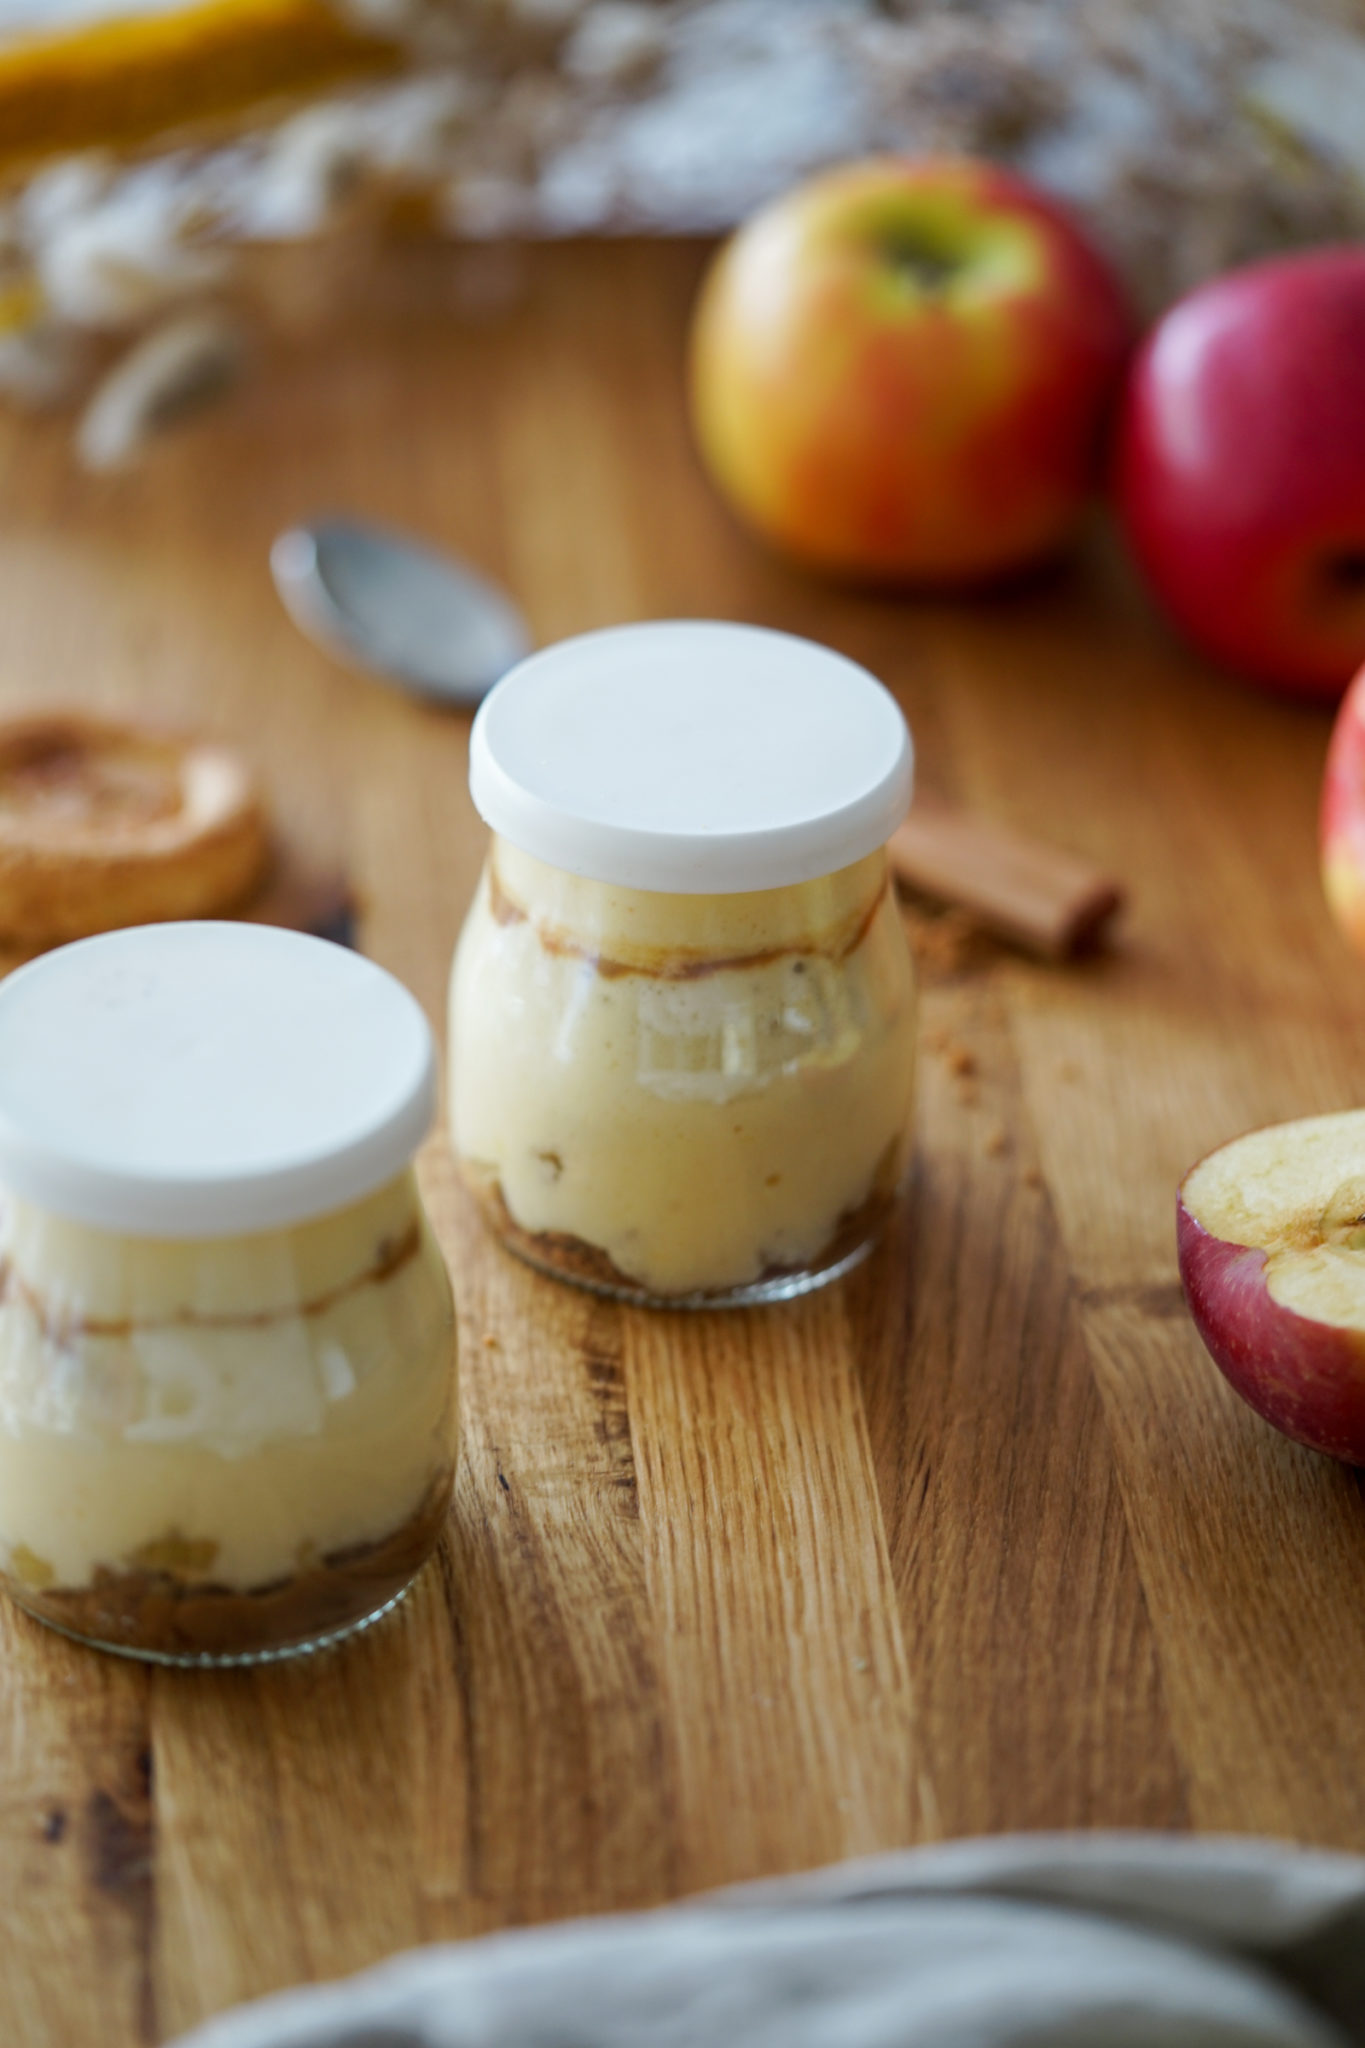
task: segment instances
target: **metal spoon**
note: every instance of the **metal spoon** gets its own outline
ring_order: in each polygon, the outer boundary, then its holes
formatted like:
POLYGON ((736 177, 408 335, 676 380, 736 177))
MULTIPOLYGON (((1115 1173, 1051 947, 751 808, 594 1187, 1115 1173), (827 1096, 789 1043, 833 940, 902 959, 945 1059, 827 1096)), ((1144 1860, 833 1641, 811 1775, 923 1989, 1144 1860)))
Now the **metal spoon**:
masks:
POLYGON ((269 557, 275 584, 284 605, 302 631, 331 654, 424 697, 459 706, 475 706, 507 670, 531 650, 530 635, 521 614, 502 591, 467 566, 396 533, 353 520, 327 517, 280 533, 269 557))

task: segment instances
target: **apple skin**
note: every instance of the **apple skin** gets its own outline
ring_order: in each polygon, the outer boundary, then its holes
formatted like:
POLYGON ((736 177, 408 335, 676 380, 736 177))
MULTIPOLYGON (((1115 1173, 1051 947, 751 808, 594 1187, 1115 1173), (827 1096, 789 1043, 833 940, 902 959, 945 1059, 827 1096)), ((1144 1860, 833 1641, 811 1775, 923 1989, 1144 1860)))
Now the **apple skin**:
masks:
POLYGON ((1266 1251, 1221 1240, 1206 1231, 1186 1207, 1182 1195, 1177 1200, 1177 1243, 1181 1279, 1192 1317, 1212 1358, 1239 1395, 1279 1431, 1302 1444, 1351 1465, 1365 1466, 1365 1336, 1299 1315, 1272 1299, 1265 1280, 1266 1251))
POLYGON ((1322 792, 1320 822, 1321 869, 1324 892, 1333 917, 1351 945, 1365 956, 1365 672, 1363 668, 1350 686, 1339 711, 1329 744, 1322 792))
POLYGON ((1118 493, 1126 533, 1154 594, 1177 626, 1203 651, 1262 684, 1313 699, 1336 700, 1365 654, 1365 245, 1328 248, 1247 266, 1195 290, 1166 314, 1142 344, 1129 379, 1119 436, 1118 493))
POLYGON ((690 411, 703 462, 732 508, 773 544, 810 566, 867 580, 952 584, 999 577, 1049 556, 1068 539, 1093 488, 1134 330, 1127 300, 1112 271, 1059 208, 1018 178, 977 161, 886 157, 840 168, 807 182, 759 213, 720 251, 704 281, 692 325, 690 411))

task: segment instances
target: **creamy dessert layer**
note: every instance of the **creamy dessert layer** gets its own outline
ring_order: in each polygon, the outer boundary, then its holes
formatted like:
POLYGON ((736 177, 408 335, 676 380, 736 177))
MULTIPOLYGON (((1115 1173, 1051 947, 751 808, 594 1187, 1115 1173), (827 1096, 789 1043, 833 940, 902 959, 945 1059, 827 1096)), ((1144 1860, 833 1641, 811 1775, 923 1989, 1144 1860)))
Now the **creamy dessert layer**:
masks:
POLYGON ((452 988, 452 1111, 456 1147, 470 1182, 524 1236, 541 1239, 546 1264, 570 1265, 565 1239, 600 1255, 619 1276, 658 1296, 727 1292, 780 1272, 814 1268, 856 1214, 895 1184, 915 1082, 913 976, 882 853, 809 885, 723 896, 670 895, 593 883, 561 873, 496 840, 457 953, 452 988))
POLYGON ((454 1441, 453 1314, 445 1269, 408 1173, 346 1210, 292 1229, 207 1243, 118 1238, 7 1197, 0 1219, 0 1567, 21 1593, 40 1596, 132 1576, 239 1591, 278 1584, 332 1556, 381 1542, 428 1510, 432 1489, 448 1488, 454 1441))

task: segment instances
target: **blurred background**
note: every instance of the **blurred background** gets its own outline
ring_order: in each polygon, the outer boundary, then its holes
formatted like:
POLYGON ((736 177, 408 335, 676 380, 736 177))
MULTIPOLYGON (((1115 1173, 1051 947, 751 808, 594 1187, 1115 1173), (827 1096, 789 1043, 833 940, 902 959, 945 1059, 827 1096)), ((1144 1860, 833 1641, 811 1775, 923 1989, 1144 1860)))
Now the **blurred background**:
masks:
MULTIPOLYGON (((377 242, 413 237, 496 245, 527 238, 723 230, 822 165, 883 150, 981 155, 1010 165, 1074 206, 1149 315, 1205 276, 1269 251, 1354 235, 1365 220, 1365 44, 1356 0, 972 0, 953 6, 922 0, 196 0, 0 0, 0 391, 14 405, 71 408, 84 461, 97 468, 129 459, 149 425, 231 382, 257 327, 313 338, 341 316, 377 242), (194 307, 213 317, 173 331, 136 406, 79 428, 81 412, 127 353, 194 307)), ((515 287, 509 266, 483 263, 464 272, 453 297, 475 313, 515 287)))

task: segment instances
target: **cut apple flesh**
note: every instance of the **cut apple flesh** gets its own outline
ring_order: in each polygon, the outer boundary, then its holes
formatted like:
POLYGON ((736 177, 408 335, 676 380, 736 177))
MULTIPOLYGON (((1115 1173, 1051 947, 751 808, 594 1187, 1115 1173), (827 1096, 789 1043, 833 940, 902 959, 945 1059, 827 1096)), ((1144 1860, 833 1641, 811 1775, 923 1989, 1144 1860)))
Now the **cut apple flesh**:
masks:
POLYGON ((1207 1233, 1224 1242, 1265 1251, 1265 1283, 1273 1300, 1313 1320, 1365 1332, 1365 1110, 1298 1121, 1254 1131, 1215 1152, 1193 1169, 1182 1188, 1184 1206, 1207 1233))
POLYGON ((1181 1187, 1177 1220, 1181 1273, 1192 1314, 1212 1355, 1237 1390, 1275 1425, 1297 1439, 1355 1464, 1365 1463, 1365 1111, 1352 1111, 1265 1128, 1231 1142, 1194 1167, 1181 1187))

